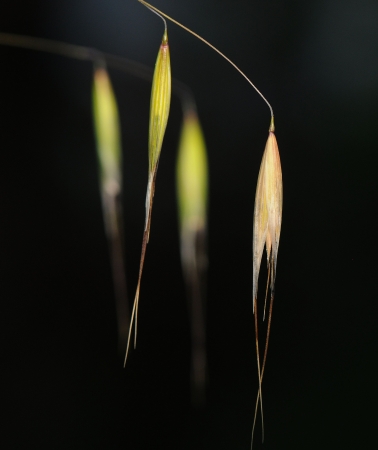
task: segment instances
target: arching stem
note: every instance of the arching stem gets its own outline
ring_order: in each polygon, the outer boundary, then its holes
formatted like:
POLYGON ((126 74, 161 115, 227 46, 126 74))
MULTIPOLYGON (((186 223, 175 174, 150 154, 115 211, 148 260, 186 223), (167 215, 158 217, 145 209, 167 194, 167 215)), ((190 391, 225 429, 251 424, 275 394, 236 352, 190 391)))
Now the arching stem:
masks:
POLYGON ((169 16, 153 6, 143 0, 137 0, 142 4, 150 9, 154 10, 162 16, 179 26, 203 42, 216 52, 221 56, 235 68, 247 81, 255 90, 265 102, 269 108, 272 121, 274 116, 272 107, 270 104, 261 92, 244 73, 241 69, 226 56, 214 46, 206 40, 199 35, 169 16))

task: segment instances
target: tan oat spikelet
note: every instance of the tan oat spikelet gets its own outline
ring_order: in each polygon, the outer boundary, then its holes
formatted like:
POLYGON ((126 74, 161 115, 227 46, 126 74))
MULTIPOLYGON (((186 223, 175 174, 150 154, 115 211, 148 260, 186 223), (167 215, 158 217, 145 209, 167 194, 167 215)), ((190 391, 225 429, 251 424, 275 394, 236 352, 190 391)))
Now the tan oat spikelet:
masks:
POLYGON ((263 250, 265 243, 266 248, 268 263, 271 272, 270 277, 270 285, 273 296, 276 272, 277 258, 281 227, 282 215, 282 201, 283 197, 282 174, 280 159, 277 141, 274 132, 274 125, 273 119, 262 160, 258 177, 256 192, 254 214, 253 239, 253 301, 257 299, 258 284, 258 280, 263 250))
MULTIPOLYGON (((265 368, 269 339, 274 295, 274 287, 276 274, 277 258, 281 227, 282 217, 282 203, 283 197, 282 174, 280 159, 277 141, 274 132, 274 121, 272 115, 272 119, 268 137, 259 172, 256 191, 254 214, 253 239, 253 310, 255 318, 255 332, 259 387, 256 402, 253 426, 251 448, 253 442, 253 438, 257 414, 259 400, 260 400, 262 423, 262 440, 264 440, 264 427, 261 384, 265 368), (260 360, 258 336, 257 299, 258 281, 264 244, 266 248, 268 267, 268 276, 266 293, 265 298, 265 304, 266 302, 270 279, 271 296, 263 362, 260 368, 260 360)), ((265 306, 264 307, 264 318, 265 316, 265 306)))

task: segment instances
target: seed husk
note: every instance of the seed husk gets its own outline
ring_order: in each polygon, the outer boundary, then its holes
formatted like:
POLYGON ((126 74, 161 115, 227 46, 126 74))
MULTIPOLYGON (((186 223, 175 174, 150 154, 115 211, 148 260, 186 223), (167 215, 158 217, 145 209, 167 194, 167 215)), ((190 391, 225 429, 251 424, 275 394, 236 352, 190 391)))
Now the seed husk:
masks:
POLYGON ((124 364, 126 364, 129 349, 132 326, 134 322, 134 349, 136 345, 139 297, 141 280, 147 244, 149 240, 151 221, 151 216, 157 171, 161 150, 166 128, 169 114, 171 94, 171 73, 169 47, 168 43, 167 28, 164 33, 156 61, 152 85, 150 108, 149 139, 149 164, 148 181, 146 199, 146 213, 138 280, 131 318, 124 364))
POLYGON ((274 131, 273 117, 259 172, 256 191, 254 214, 253 239, 253 307, 255 318, 255 326, 257 359, 259 382, 259 388, 256 403, 252 434, 252 443, 257 413, 259 399, 261 407, 263 439, 264 439, 262 396, 261 384, 265 368, 270 332, 271 321, 276 273, 278 251, 282 219, 282 204, 283 196, 282 173, 281 165, 277 141, 274 131), (268 295, 269 280, 271 293, 267 332, 265 344, 263 363, 260 370, 260 361, 258 340, 257 317, 257 303, 258 281, 264 245, 266 249, 268 268, 268 275, 264 309, 264 319, 265 315, 266 300, 268 295))

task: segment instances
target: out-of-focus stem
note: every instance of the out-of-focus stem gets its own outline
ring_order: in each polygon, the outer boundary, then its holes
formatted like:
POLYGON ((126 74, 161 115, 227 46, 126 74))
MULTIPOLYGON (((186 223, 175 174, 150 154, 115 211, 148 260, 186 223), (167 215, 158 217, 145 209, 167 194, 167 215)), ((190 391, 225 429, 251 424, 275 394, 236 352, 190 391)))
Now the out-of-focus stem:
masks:
POLYGON ((113 195, 103 192, 102 197, 105 227, 107 236, 110 257, 112 266, 113 284, 115 293, 118 333, 118 352, 123 355, 127 340, 130 320, 130 315, 127 298, 126 271, 124 258, 122 232, 122 212, 121 199, 120 195, 113 195))
MULTIPOLYGON (((99 65, 104 64, 107 66, 144 80, 151 82, 153 77, 153 69, 135 61, 122 57, 101 51, 97 49, 89 47, 75 45, 53 40, 9 33, 0 33, 0 45, 8 46, 27 49, 44 52, 80 60, 93 62, 99 65)), ((183 108, 190 107, 195 108, 195 103, 192 92, 188 86, 176 79, 172 78, 172 93, 178 96, 183 105, 183 108)))
POLYGON ((253 88, 264 101, 268 107, 270 111, 271 117, 271 121, 273 121, 274 114, 273 109, 269 102, 257 87, 252 82, 238 66, 224 54, 209 42, 193 31, 179 22, 167 15, 157 8, 143 0, 138 0, 139 2, 158 13, 162 16, 174 23, 200 40, 207 45, 221 56, 239 72, 253 88))
POLYGON ((195 406, 203 406, 206 401, 207 363, 206 340, 206 289, 205 282, 207 266, 206 245, 206 229, 199 229, 190 233, 192 235, 181 238, 189 240, 186 244, 192 247, 192 256, 191 261, 182 261, 185 278, 188 301, 191 331, 191 390, 192 404, 195 406))

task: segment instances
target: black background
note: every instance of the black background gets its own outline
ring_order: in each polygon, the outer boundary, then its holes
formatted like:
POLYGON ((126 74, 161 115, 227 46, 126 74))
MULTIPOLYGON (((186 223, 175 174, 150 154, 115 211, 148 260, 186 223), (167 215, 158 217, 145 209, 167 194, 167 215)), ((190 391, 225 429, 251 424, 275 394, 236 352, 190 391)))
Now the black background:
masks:
MULTIPOLYGON (((174 98, 159 167, 151 232, 141 290, 138 343, 125 371, 117 351, 116 321, 110 264, 102 220, 91 109, 92 64, 62 57, 0 46, 0 261, 0 291, 2 343, 1 373, 3 448, 100 449, 248 449, 257 384, 251 293, 251 246, 254 191, 269 124, 269 110, 249 85, 223 59, 175 25, 168 24, 173 76, 189 85, 194 93, 208 148, 210 168, 208 327, 209 382, 205 409, 191 408, 189 376, 190 354, 189 325, 180 265, 175 190, 175 160, 181 120, 181 104, 174 98)), ((378 60, 378 3, 374 0, 263 1, 159 0, 154 4, 209 40, 244 70, 273 104, 283 171, 284 207, 270 348, 264 380, 265 443, 261 446, 259 421, 254 449, 376 448, 377 444, 377 357, 378 343, 376 279, 377 186, 378 60)), ((16 1, 0 3, 0 31, 50 38, 97 48, 153 66, 163 31, 161 21, 134 0, 16 1)), ((136 285, 144 219, 144 199, 147 181, 147 143, 150 83, 110 69, 120 109, 124 158, 124 200, 128 290, 132 299, 136 285)))

